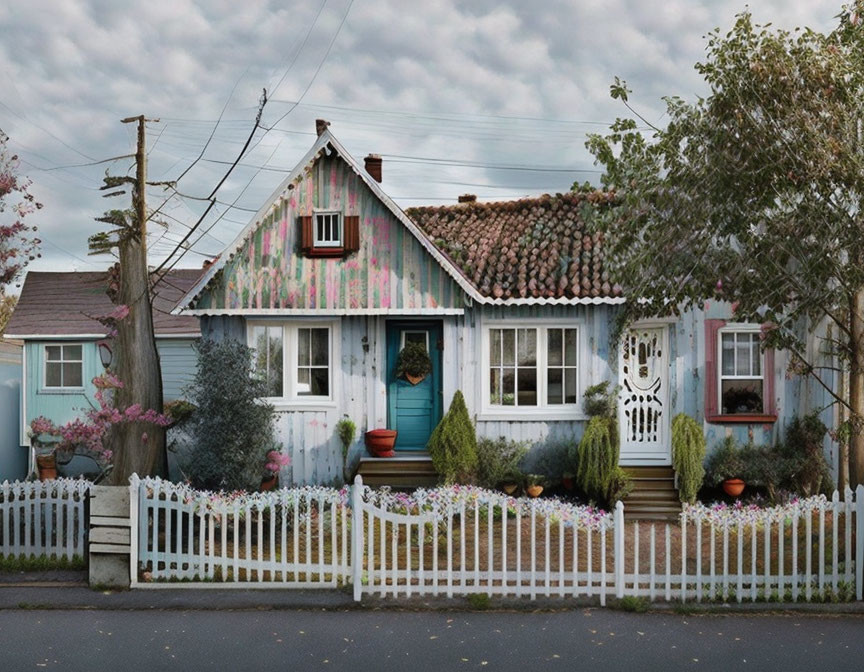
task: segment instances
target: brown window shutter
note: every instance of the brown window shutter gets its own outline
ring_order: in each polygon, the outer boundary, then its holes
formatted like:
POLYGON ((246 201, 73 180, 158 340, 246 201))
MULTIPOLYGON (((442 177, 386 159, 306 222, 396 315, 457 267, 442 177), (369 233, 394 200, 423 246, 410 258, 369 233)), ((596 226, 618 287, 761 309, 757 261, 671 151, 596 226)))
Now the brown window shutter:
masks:
POLYGON ((358 251, 360 247, 359 232, 359 216, 346 216, 344 219, 344 248, 346 255, 358 251))
POLYGON ((300 226, 300 247, 303 252, 307 252, 312 249, 314 245, 313 226, 313 216, 300 216, 299 218, 300 226))

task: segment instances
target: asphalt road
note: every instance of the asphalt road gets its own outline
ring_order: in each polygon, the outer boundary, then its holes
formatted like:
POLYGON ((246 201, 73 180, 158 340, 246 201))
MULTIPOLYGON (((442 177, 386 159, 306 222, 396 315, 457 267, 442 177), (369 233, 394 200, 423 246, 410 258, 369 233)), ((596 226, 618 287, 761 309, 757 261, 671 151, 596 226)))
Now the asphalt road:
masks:
POLYGON ((552 613, 346 611, 99 611, 12 610, 0 612, 0 671, 51 669, 130 672, 136 670, 346 670, 370 672, 381 670, 595 670, 756 670, 864 670, 864 619, 856 616, 753 615, 729 616, 635 614, 598 609, 552 613))

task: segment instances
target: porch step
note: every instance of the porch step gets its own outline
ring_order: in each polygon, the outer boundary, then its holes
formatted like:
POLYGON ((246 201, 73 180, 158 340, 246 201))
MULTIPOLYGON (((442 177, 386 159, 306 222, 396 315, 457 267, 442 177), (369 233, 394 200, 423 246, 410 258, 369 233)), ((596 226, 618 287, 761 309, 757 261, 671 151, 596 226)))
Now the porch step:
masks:
POLYGON ((671 467, 634 467, 623 467, 630 477, 633 484, 633 489, 624 502, 626 517, 631 519, 654 520, 675 520, 682 510, 677 490, 675 486, 674 471, 671 467))
POLYGON ((371 487, 389 486, 398 489, 411 489, 421 487, 435 487, 438 483, 438 475, 435 470, 430 456, 424 451, 405 456, 399 454, 395 457, 389 458, 362 457, 357 470, 357 474, 361 475, 365 484, 371 487))

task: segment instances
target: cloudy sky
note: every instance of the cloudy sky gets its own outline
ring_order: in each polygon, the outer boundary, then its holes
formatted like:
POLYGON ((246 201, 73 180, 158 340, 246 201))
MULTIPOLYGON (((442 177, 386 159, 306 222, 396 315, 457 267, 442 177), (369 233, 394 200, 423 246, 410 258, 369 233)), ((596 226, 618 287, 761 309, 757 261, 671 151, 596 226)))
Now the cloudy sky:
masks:
MULTIPOLYGON (((584 147, 585 133, 599 131, 626 111, 608 97, 609 83, 618 74, 634 88, 632 100, 647 117, 662 123, 661 95, 692 97, 704 91, 692 65, 704 54, 704 35, 714 27, 729 28, 743 0, 328 0, 126 0, 31 0, 7 4, 0 18, 0 122, 45 208, 32 220, 40 226, 43 256, 32 269, 103 269, 111 259, 87 256, 86 238, 101 226, 93 220, 108 204, 97 191, 106 168, 117 175, 135 169, 130 158, 94 165, 80 165, 134 152, 134 128, 119 119, 141 113, 161 121, 148 124, 149 173, 152 180, 176 179, 207 148, 178 186, 185 196, 206 196, 218 182, 250 133, 262 88, 269 92, 262 125, 241 165, 218 191, 219 206, 192 237, 193 250, 172 258, 179 267, 195 266, 227 245, 314 141, 314 118, 330 119, 331 129, 356 158, 376 151, 384 156, 384 187, 403 206, 454 203, 458 194, 469 192, 487 200, 567 190, 574 180, 597 180, 597 171, 584 147)), ((750 0, 757 21, 830 30, 842 0, 750 0)), ((201 210, 201 202, 175 195, 163 208, 168 229, 153 227, 151 260, 159 261, 172 250, 201 210)), ((157 207, 166 196, 154 188, 148 204, 157 207)))

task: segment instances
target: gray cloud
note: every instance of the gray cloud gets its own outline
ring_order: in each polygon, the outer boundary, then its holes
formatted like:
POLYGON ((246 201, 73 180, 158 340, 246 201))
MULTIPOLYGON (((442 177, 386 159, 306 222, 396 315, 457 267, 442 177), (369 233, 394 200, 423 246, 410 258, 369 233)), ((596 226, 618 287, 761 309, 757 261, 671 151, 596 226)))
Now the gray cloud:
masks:
MULTIPOLYGON (((594 168, 584 148, 585 135, 626 112, 607 93, 615 74, 630 81, 638 105, 650 118, 661 119, 663 95, 695 96, 703 86, 692 65, 704 55, 704 35, 716 26, 728 27, 744 3, 724 0, 429 0, 418 4, 397 0, 355 0, 339 36, 303 102, 266 135, 219 192, 219 199, 254 211, 284 176, 248 166, 292 167, 311 145, 314 117, 325 116, 351 153, 453 158, 498 165, 594 168)), ((249 131, 262 87, 273 95, 263 118, 268 126, 288 111, 310 83, 350 0, 327 0, 303 50, 299 47, 321 5, 317 2, 138 0, 121 3, 110 0, 30 0, 10 5, 0 17, 0 128, 10 135, 44 207, 37 218, 46 243, 36 268, 92 268, 109 260, 86 257, 86 237, 100 227, 92 219, 108 206, 97 190, 106 165, 44 170, 133 152, 135 129, 118 124, 121 117, 142 113, 163 119, 148 130, 152 179, 175 178, 202 149, 231 90, 235 89, 205 158, 221 161, 234 159, 249 131)), ((502 198, 567 189, 573 181, 597 177, 595 173, 526 172, 402 162, 387 156, 384 168, 386 190, 404 205, 447 202, 463 191, 502 198)), ((756 19, 788 28, 800 25, 829 30, 840 5, 823 0, 800 3, 766 0, 749 2, 756 19)), ((195 247, 203 252, 216 253, 252 215, 234 208, 195 247)), ((205 195, 225 172, 224 164, 200 162, 181 183, 184 194, 205 195)), ((174 198, 165 208, 166 214, 189 225, 201 209, 199 202, 174 198)), ((169 218, 170 228, 152 250, 154 261, 187 231, 182 224, 169 218)), ((125 172, 133 165, 128 158, 109 165, 112 172, 125 172)), ((188 253, 180 265, 199 265, 202 257, 188 253)), ((162 194, 154 190, 149 202, 157 204, 162 194)))

